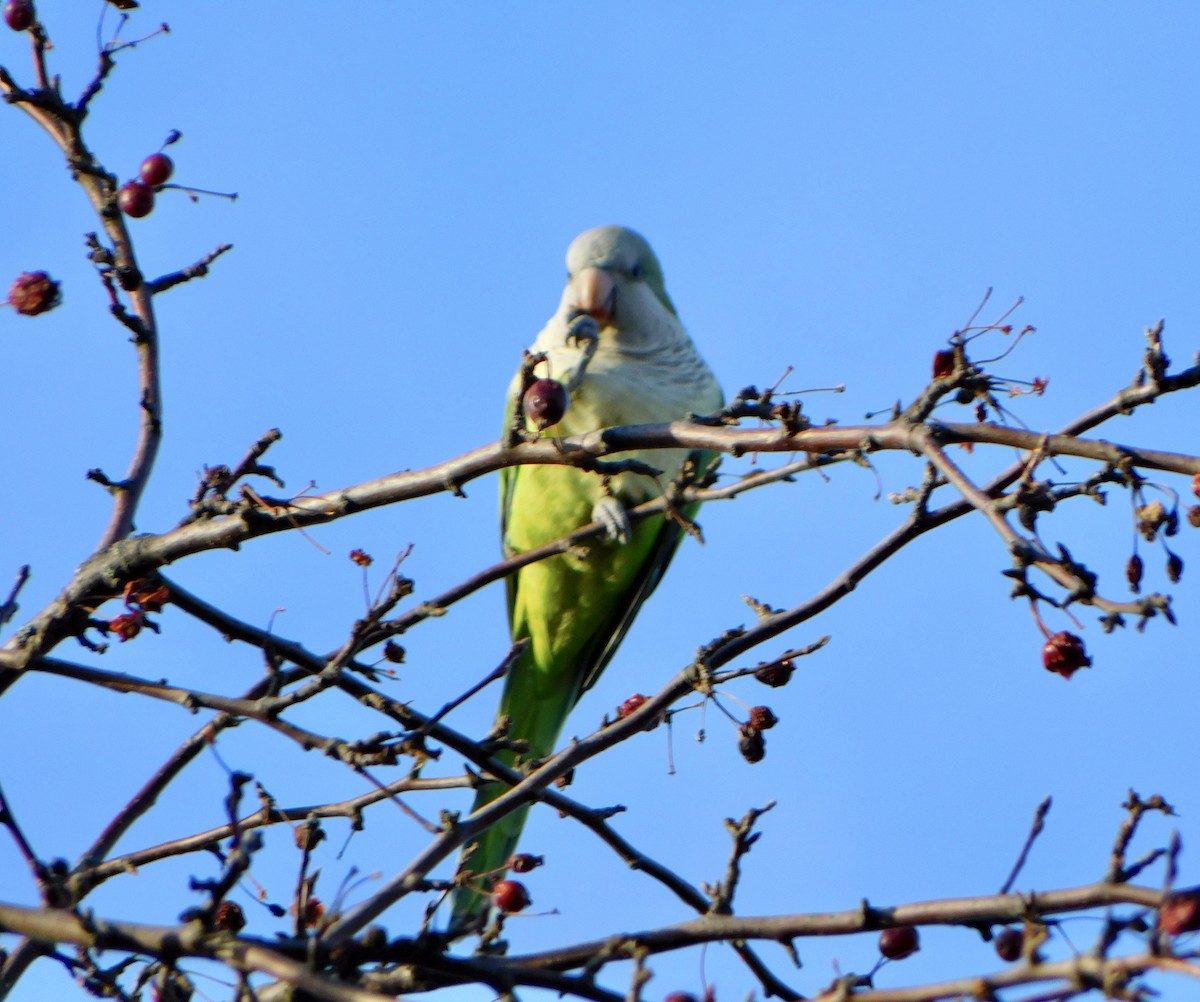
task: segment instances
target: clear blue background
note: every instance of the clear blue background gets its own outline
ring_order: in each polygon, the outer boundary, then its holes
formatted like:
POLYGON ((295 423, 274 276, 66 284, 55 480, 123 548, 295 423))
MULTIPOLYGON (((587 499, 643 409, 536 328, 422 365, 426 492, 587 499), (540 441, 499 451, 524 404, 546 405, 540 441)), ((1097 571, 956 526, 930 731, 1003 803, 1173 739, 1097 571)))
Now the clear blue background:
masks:
MULTIPOLYGON (((161 296, 166 440, 137 528, 161 532, 181 518, 203 464, 232 463, 270 426, 286 436, 268 455, 292 489, 327 489, 439 461, 495 438, 510 372, 559 299, 566 243, 583 228, 616 221, 640 229, 656 246, 682 319, 728 391, 771 384, 791 365, 786 389, 847 384, 846 394, 805 397, 810 416, 853 424, 922 388, 934 353, 994 286, 984 320, 1026 297, 1013 322, 1038 329, 997 371, 1050 379, 1049 394, 1012 403, 1031 429, 1052 429, 1126 385, 1140 364, 1143 327, 1165 316, 1168 352, 1183 366, 1197 348, 1198 9, 1190 3, 516 4, 167 4, 146 0, 124 37, 170 22, 172 33, 121 54, 87 125, 98 158, 124 177, 175 128, 178 182, 240 193, 237 202, 164 194, 151 217, 130 223, 148 275, 182 268, 225 240, 237 245, 208 278, 161 296)), ((779 692, 739 682, 727 701, 768 702, 781 719, 758 766, 736 756, 734 729, 713 709, 677 717, 671 777, 664 729, 627 743, 579 775, 572 793, 587 804, 627 804, 620 832, 695 883, 721 876, 729 843, 720 820, 775 799, 734 903, 741 914, 822 910, 995 892, 1009 872, 1039 799, 1053 793, 1055 808, 1019 884, 1026 891, 1088 882, 1101 876, 1128 787, 1169 797, 1182 818, 1147 821, 1137 851, 1164 843, 1172 823, 1185 833, 1182 882, 1200 882, 1191 833, 1200 803, 1194 752, 1200 556, 1193 530, 1173 542, 1189 566, 1178 589, 1164 581, 1161 550, 1143 545, 1148 587, 1176 591, 1179 624, 1106 637, 1083 610, 1094 669, 1066 683, 1040 667, 1041 638, 1024 604, 1009 602, 1002 544, 978 517, 918 542, 827 614, 761 654, 831 633, 834 641, 779 692)), ((124 472, 137 420, 134 356, 83 253, 81 234, 97 225, 47 139, 16 109, 0 113, 0 279, 43 267, 65 283, 65 306, 35 321, 0 311, 4 461, 0 469, 0 582, 31 561, 24 614, 48 602, 100 535, 109 504, 84 471, 124 472)), ((703 510, 707 546, 688 543, 609 670, 572 717, 568 732, 587 733, 632 691, 656 691, 709 638, 752 617, 739 595, 786 607, 812 595, 906 514, 876 496, 920 481, 914 458, 881 456, 874 474, 849 466, 703 510)), ((409 542, 418 602, 471 574, 496 557, 494 482, 363 516, 310 533, 329 555, 297 533, 188 561, 169 573, 213 602, 320 651, 336 647, 363 608, 361 573, 345 557, 356 546, 376 556, 371 583, 409 542)), ((203 717, 34 676, 0 701, 0 780, 38 853, 72 859, 203 717)), ((508 923, 515 952, 682 920, 688 912, 570 823, 535 811, 524 844, 553 863, 528 878, 537 908, 562 914, 508 923)), ((486 674, 507 648, 499 587, 414 630, 394 694, 430 711, 486 674)), ((261 661, 167 609, 161 637, 147 635, 95 659, 65 644, 60 655, 211 691, 240 692, 258 676, 261 661)), ((248 725, 220 737, 222 759, 255 775, 283 806, 339 799, 367 788, 332 764, 248 725)), ((1133 533, 1126 495, 1113 491, 1107 509, 1079 501, 1041 526, 1100 572, 1102 588, 1119 598, 1133 533)), ((112 881, 87 901, 101 915, 171 923, 214 863, 194 858, 112 881)), ((347 826, 331 823, 319 894, 330 899, 351 865, 390 877, 425 840, 397 809, 382 807, 336 859, 347 826)), ((218 760, 204 755, 120 847, 124 852, 219 823, 226 780, 218 760)), ((927 932, 924 952, 877 975, 883 987, 1000 968, 973 932, 927 932)), ((67 94, 78 93, 94 69, 97 4, 41 1, 67 94)), ((725 948, 653 959, 649 997, 714 980, 722 999, 742 997, 755 983, 725 948)), ((874 937, 800 943, 802 972, 765 947, 784 979, 805 993, 875 962, 874 937)), ((1197 400, 1183 397, 1103 429, 1116 440, 1196 453, 1197 400)), ((381 725, 333 697, 295 714, 319 732, 352 738, 381 725)), ((274 901, 289 898, 297 862, 283 830, 256 875, 274 901)), ((36 894, 8 838, 0 838, 1 898, 33 903, 36 894)), ((63 975, 43 962, 15 997, 63 997, 63 975)), ((0 62, 30 82, 26 39, 0 29, 0 62)), ((454 716, 456 726, 481 734, 495 707, 491 691, 454 716)), ((1064 927, 1078 949, 1089 947, 1101 923, 1077 918, 1064 927)), ((1013 457, 980 449, 966 466, 981 478, 1013 457)), ((1194 982, 1161 979, 1173 999, 1200 997, 1194 982)), ((269 916, 244 897, 253 932, 274 932, 269 916)), ((415 927, 415 905, 388 917, 393 934, 415 927)), ((410 803, 432 817, 444 801, 431 795, 410 803)), ((429 774, 457 771, 450 753, 429 774)))

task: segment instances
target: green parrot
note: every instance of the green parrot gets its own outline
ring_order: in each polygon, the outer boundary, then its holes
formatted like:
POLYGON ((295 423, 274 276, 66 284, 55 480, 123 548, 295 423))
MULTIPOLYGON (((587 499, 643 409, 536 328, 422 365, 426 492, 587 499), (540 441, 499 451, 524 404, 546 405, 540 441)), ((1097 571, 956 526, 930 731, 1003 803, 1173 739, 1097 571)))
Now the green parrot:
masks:
MULTIPOLYGON (((658 496, 689 459, 701 470, 715 464, 717 454, 674 449, 630 454, 662 472, 658 478, 627 472, 610 479, 607 490, 599 475, 565 466, 529 465, 501 472, 502 548, 507 557, 551 542, 595 520, 607 526, 607 538, 590 544, 585 555, 563 554, 524 567, 508 579, 508 608, 512 638, 529 638, 528 649, 508 673, 498 713, 509 720, 508 737, 529 742, 528 760, 550 756, 572 707, 608 664, 641 606, 659 582, 684 534, 679 522, 656 515, 631 526, 626 509, 658 496)), ((573 436, 612 426, 665 422, 718 410, 724 402, 719 384, 689 338, 666 291, 661 265, 647 242, 630 228, 605 226, 583 232, 567 251, 568 278, 559 306, 530 349, 546 355, 535 374, 556 379, 569 389, 570 403, 560 422, 542 435, 573 436)), ((463 862, 467 870, 494 882, 515 848, 528 812, 513 813, 483 834, 463 862)), ((486 911, 488 898, 464 888, 455 895, 453 924, 486 911)), ((492 782, 479 789, 473 811, 485 805, 507 788, 492 782)), ((510 386, 506 414, 511 415, 522 386, 519 372, 510 386)), ((518 757, 509 751, 498 756, 510 764, 518 757)))

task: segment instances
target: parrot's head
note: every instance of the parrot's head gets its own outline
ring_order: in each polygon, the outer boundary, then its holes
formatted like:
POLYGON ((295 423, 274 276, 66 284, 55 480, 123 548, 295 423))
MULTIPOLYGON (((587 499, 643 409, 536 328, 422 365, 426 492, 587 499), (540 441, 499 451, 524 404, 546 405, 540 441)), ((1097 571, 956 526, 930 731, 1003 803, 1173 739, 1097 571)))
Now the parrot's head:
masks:
POLYGON ((619 341, 639 339, 661 329, 663 320, 669 320, 668 326, 674 326, 675 309, 666 291, 662 269, 657 257, 645 239, 633 230, 618 226, 602 226, 583 232, 571 244, 567 252, 568 279, 562 306, 570 312, 590 314, 602 327, 615 329, 619 341))

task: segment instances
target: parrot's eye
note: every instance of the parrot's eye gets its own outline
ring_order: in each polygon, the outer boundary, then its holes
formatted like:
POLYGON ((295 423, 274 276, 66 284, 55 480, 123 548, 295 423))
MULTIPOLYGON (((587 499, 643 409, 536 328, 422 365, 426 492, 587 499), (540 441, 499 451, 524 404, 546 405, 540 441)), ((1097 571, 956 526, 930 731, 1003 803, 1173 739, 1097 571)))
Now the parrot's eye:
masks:
POLYGON ((641 262, 637 261, 633 265, 630 271, 631 278, 640 279, 643 275, 643 270, 641 262))

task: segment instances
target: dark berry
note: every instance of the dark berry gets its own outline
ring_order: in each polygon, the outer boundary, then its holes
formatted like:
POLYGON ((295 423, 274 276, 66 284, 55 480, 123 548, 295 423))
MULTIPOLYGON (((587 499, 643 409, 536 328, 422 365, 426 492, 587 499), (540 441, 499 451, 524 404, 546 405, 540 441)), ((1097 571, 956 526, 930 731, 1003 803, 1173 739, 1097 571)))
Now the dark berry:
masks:
POLYGON ((32 316, 46 312, 56 307, 61 301, 60 285, 51 279, 45 271, 20 274, 10 288, 7 302, 23 315, 32 316))
POLYGON ((944 378, 948 376, 953 372, 955 365, 955 355, 953 350, 943 350, 935 353, 933 363, 933 374, 934 378, 944 378))
POLYGON ((244 913, 240 906, 236 903, 225 899, 218 906, 214 919, 214 924, 218 930, 236 932, 240 931, 246 924, 244 913))
POLYGON ((142 180, 146 185, 157 186, 165 183, 173 174, 173 161, 166 154, 159 152, 149 156, 140 164, 139 174, 142 180))
POLYGON ((493 901, 500 910, 507 914, 518 912, 530 906, 532 902, 524 885, 519 882, 511 880, 502 880, 497 883, 492 892, 493 901))
POLYGON ((754 677, 763 684, 772 687, 780 687, 786 685, 790 680, 795 668, 794 662, 789 659, 759 666, 754 673, 754 677))
POLYGON ((1022 930, 1010 927, 1002 930, 995 939, 994 948, 997 955, 1006 962, 1014 962, 1021 957, 1024 946, 1024 935, 1022 930))
POLYGON ((1142 558, 1137 554, 1133 554, 1128 560, 1125 571, 1127 580, 1133 593, 1139 593, 1144 570, 1144 564, 1142 558))
POLYGON ((539 431, 556 424, 562 420, 570 405, 569 393, 561 383, 554 379, 544 378, 536 381, 526 391, 524 399, 524 411, 539 431))
POLYGON ((918 930, 912 926, 898 926, 886 929, 880 934, 879 948, 882 955, 891 960, 898 960, 906 958, 920 949, 918 930))
POLYGON ((7 24, 13 31, 24 31, 30 28, 35 20, 35 10, 32 0, 7 0, 4 7, 4 17, 7 24))
POLYGON ((765 740, 760 731, 752 726, 747 725, 740 728, 738 744, 739 751, 747 762, 753 764, 761 761, 765 756, 765 740))
POLYGON ((1091 660, 1086 654, 1083 642, 1078 636, 1063 630, 1049 638, 1043 648, 1043 661, 1046 669, 1069 679, 1074 672, 1081 668, 1091 666, 1091 660))
POLYGON ((518 873, 525 873, 530 871, 544 863, 544 858, 527 853, 520 853, 512 855, 508 862, 509 868, 518 873))
POLYGON ((122 212, 133 218, 143 218, 153 210, 155 199, 153 188, 138 181, 131 181, 123 185, 118 194, 117 199, 118 205, 122 212))

